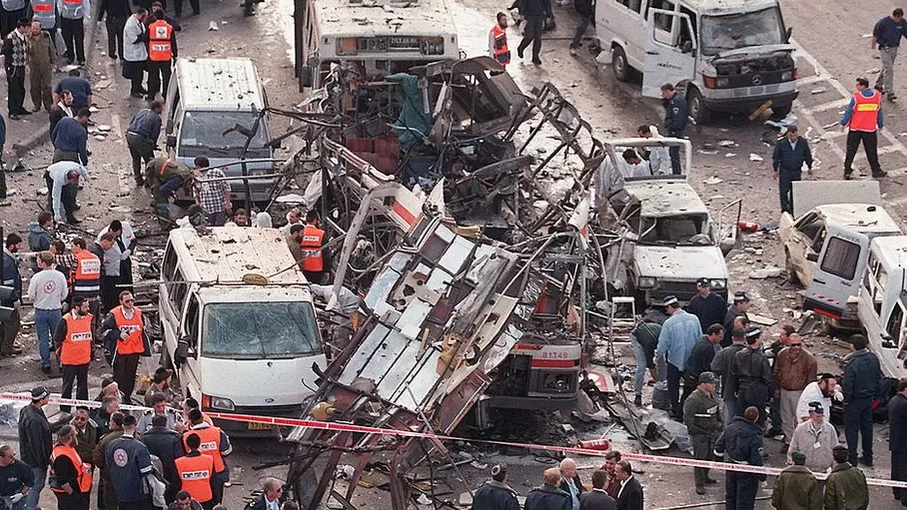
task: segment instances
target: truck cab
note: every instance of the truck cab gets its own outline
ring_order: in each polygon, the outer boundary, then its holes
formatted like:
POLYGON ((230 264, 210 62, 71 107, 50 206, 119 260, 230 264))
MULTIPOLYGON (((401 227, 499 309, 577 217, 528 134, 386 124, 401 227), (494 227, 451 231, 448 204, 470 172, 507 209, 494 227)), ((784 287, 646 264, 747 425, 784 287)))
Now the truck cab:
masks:
POLYGON ((731 111, 750 112, 768 104, 777 116, 787 115, 798 93, 796 87, 797 72, 792 54, 794 48, 789 42, 790 31, 786 29, 778 0, 602 0, 596 3, 596 37, 601 48, 610 52, 613 72, 620 81, 628 80, 632 68, 643 73, 643 96, 660 98, 660 86, 666 83, 685 88, 691 116, 697 123, 707 122, 712 111, 731 111))

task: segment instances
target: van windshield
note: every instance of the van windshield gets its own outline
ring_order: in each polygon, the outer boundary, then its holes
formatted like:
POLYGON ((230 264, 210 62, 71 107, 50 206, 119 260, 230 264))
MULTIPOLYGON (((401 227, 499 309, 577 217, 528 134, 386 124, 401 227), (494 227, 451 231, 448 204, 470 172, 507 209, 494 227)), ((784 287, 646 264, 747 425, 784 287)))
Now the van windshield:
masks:
POLYGON ((716 16, 703 16, 701 26, 701 40, 702 52, 707 55, 715 55, 725 51, 752 46, 779 44, 784 44, 784 33, 780 10, 776 7, 771 7, 763 10, 739 14, 716 16))
POLYGON ((202 354, 209 357, 232 358, 290 358, 299 356, 320 354, 322 349, 313 308, 308 302, 254 302, 250 303, 229 303, 209 304, 204 307, 202 354))
MULTIPOLYGON (((181 148, 190 149, 194 148, 203 149, 209 157, 240 157, 247 138, 241 131, 251 131, 255 122, 255 115, 249 112, 187 111, 184 116, 180 130, 181 136, 180 144, 181 148), (234 129, 238 124, 241 129, 234 129)), ((250 149, 262 148, 268 141, 267 130, 262 123, 249 145, 250 149)))

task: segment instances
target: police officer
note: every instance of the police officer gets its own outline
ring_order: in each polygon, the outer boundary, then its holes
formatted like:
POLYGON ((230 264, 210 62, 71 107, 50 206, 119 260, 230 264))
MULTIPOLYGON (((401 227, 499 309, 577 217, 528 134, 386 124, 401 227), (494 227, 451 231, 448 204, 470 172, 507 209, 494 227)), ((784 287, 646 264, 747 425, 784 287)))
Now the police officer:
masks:
POLYGON ((304 227, 301 245, 303 252, 303 272, 310 283, 315 283, 320 284, 325 282, 325 275, 330 274, 330 250, 324 249, 325 231, 319 228, 320 221, 316 211, 310 209, 306 216, 306 226, 304 227))
MULTIPOLYGON (((721 432, 723 425, 721 409, 721 403, 715 394, 716 385, 718 380, 713 372, 705 371, 699 375, 697 388, 686 400, 683 408, 684 418, 683 422, 687 425, 693 446, 694 458, 700 460, 712 460, 712 453, 717 439, 721 432)), ((705 485, 718 483, 715 479, 708 476, 709 468, 694 467, 694 476, 697 494, 701 495, 705 494, 705 485)))
POLYGON ((706 332, 711 325, 716 324, 723 324, 728 307, 725 299, 715 293, 711 292, 711 280, 707 278, 699 278, 696 284, 697 290, 697 294, 692 297, 687 307, 687 311, 698 317, 703 332, 706 332))
POLYGON ((760 426, 765 423, 766 415, 765 409, 772 394, 773 375, 769 361, 762 348, 761 330, 757 327, 749 327, 744 334, 747 347, 735 353, 734 358, 731 363, 727 391, 736 394, 738 402, 738 412, 752 406, 759 410, 759 414, 756 420, 760 426))
POLYGON ((135 300, 131 292, 125 290, 119 294, 120 306, 113 308, 102 323, 102 337, 105 343, 105 348, 109 349, 112 357, 113 376, 119 388, 128 400, 134 390, 136 379, 136 374, 140 358, 145 352, 146 339, 142 311, 134 306, 135 300))
POLYGON ((869 88, 869 83, 866 78, 860 77, 856 79, 855 91, 840 121, 841 126, 848 126, 848 131, 844 164, 844 180, 852 179, 852 163, 861 142, 862 142, 873 177, 878 178, 884 177, 888 174, 881 169, 878 158, 877 143, 877 131, 884 127, 884 117, 881 104, 881 93, 877 90, 869 88))
POLYGON ((183 433, 183 441, 185 450, 188 454, 190 450, 187 440, 189 435, 196 434, 200 440, 199 452, 212 457, 214 464, 214 474, 212 481, 213 504, 221 504, 223 497, 224 484, 229 480, 229 471, 223 458, 232 452, 232 447, 228 436, 218 427, 209 424, 204 420, 200 409, 192 409, 189 414, 191 428, 183 433))
POLYGON ((201 443, 198 433, 188 432, 185 441, 188 452, 183 456, 175 460, 176 469, 180 482, 180 490, 187 492, 207 510, 214 507, 212 487, 212 480, 214 473, 214 460, 213 456, 201 454, 199 450, 201 443))
MULTIPOLYGON (((761 413, 756 407, 747 407, 741 416, 735 417, 724 430, 717 440, 714 453, 718 456, 723 456, 726 462, 743 465, 763 466, 763 446, 762 429, 756 422, 761 413)), ((741 510, 753 510, 755 505, 755 498, 758 490, 759 482, 766 479, 765 474, 755 474, 726 470, 726 509, 741 510)))
MULTIPOLYGON (((661 86, 661 94, 665 108, 665 116, 664 125, 669 137, 679 138, 683 138, 688 121, 689 108, 685 97, 677 93, 673 85, 669 83, 666 83, 661 86)), ((673 174, 677 175, 681 174, 682 170, 680 158, 680 147, 675 145, 669 148, 672 170, 673 174)))
MULTIPOLYGON (((61 392, 61 398, 68 399, 72 397, 74 383, 78 385, 76 392, 76 399, 88 400, 88 372, 89 364, 92 358, 92 350, 94 339, 92 324, 93 317, 89 310, 89 304, 84 296, 74 296, 72 303, 72 308, 59 323, 53 339, 53 344, 58 354, 63 380, 61 392)), ((60 409, 68 413, 71 407, 61 405, 60 409)))
POLYGON ((149 48, 148 55, 148 90, 147 101, 155 101, 158 91, 162 90, 166 98, 167 90, 171 75, 171 61, 177 57, 177 50, 175 30, 173 26, 165 20, 166 15, 162 8, 154 11, 153 15, 155 19, 148 27, 149 48), (163 80, 163 88, 160 87, 163 80))
POLYGON ((136 439, 136 428, 137 420, 133 415, 123 417, 123 434, 118 438, 110 442, 105 448, 105 462, 118 503, 119 508, 151 509, 151 494, 145 494, 143 490, 147 483, 153 483, 154 475, 149 452, 146 446, 136 439))
POLYGON ((60 428, 57 434, 57 441, 52 451, 50 476, 51 484, 51 489, 57 497, 59 510, 89 510, 90 494, 92 486, 92 467, 80 457, 75 448, 76 438, 76 431, 72 425, 67 424, 60 428))
POLYGON ((473 500, 473 510, 520 510, 516 491, 507 484, 507 473, 506 466, 502 464, 498 464, 493 466, 491 471, 492 479, 485 482, 476 490, 473 500))

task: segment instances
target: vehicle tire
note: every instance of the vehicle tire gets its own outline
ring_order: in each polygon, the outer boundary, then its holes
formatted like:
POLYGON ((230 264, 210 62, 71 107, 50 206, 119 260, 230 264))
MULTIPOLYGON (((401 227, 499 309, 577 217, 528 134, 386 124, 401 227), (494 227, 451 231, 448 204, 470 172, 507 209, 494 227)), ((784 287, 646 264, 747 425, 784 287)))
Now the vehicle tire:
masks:
POLYGON ((789 252, 789 250, 785 248, 785 265, 786 271, 788 275, 788 280, 790 283, 800 285, 800 281, 792 264, 789 252))
POLYGON ((711 113, 707 106, 704 103, 702 95, 695 86, 689 85, 687 87, 686 97, 689 109, 689 116, 699 125, 706 123, 710 120, 711 113))
POLYGON ((773 116, 780 119, 785 117, 791 112, 792 108, 792 104, 786 104, 788 105, 774 106, 773 105, 772 110, 773 116))
POLYGON ((612 70, 616 79, 624 82, 629 79, 630 69, 625 52, 620 46, 615 45, 612 50, 612 70))

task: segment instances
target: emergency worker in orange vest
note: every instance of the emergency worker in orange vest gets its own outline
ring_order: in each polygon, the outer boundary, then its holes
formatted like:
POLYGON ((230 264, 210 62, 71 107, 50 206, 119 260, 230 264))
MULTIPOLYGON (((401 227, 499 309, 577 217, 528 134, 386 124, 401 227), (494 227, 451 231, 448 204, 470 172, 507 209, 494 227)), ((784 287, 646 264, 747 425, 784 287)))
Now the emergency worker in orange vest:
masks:
POLYGON ((204 420, 200 409, 192 409, 189 413, 191 428, 182 433, 183 442, 186 453, 191 451, 187 438, 194 433, 201 440, 198 449, 201 453, 212 458, 214 473, 212 477, 212 484, 213 505, 220 504, 223 499, 224 484, 229 480, 229 471, 224 458, 232 452, 232 447, 228 436, 219 427, 207 424, 204 420))
POLYGON ((203 454, 199 451, 201 440, 198 434, 193 432, 188 432, 184 439, 185 445, 188 451, 185 456, 175 459, 176 470, 180 480, 180 490, 187 492, 207 510, 211 510, 214 505, 212 482, 214 474, 214 457, 203 454))
MULTIPOLYGON (((73 299, 71 310, 65 315, 59 323, 53 338, 53 342, 61 367, 63 380, 61 394, 62 398, 67 399, 72 398, 74 382, 78 385, 76 393, 76 399, 87 400, 89 396, 88 391, 88 374, 89 364, 92 358, 92 350, 94 339, 92 324, 92 315, 89 311, 89 304, 85 297, 76 295, 73 299)), ((69 413, 70 406, 61 405, 60 409, 69 413)))
POLYGON ((497 23, 491 30, 489 34, 489 55, 501 64, 505 66, 510 63, 510 52, 508 47, 506 30, 508 26, 508 21, 507 14, 502 12, 498 12, 496 17, 497 23))
POLYGON ((840 124, 848 127, 848 132, 844 165, 844 180, 852 180, 852 164, 861 140, 874 178, 886 177, 887 173, 881 169, 878 158, 877 145, 877 131, 882 129, 884 124, 884 117, 881 104, 882 94, 877 90, 869 88, 869 83, 866 78, 860 77, 856 79, 856 89, 847 108, 842 116, 840 124))
POLYGON ((302 265, 304 274, 310 283, 323 284, 330 273, 331 264, 330 251, 324 248, 325 244, 325 232, 319 228, 320 222, 316 211, 310 209, 306 216, 306 226, 304 227, 301 245, 303 257, 302 265))
POLYGON ((83 296, 89 303, 89 311, 94 315, 100 314, 100 295, 102 271, 102 264, 100 258, 89 250, 84 239, 77 237, 72 240, 71 245, 72 254, 76 262, 71 272, 72 288, 71 296, 83 296))
POLYGON ((147 65, 148 71, 148 90, 147 101, 154 101, 158 92, 162 90, 164 98, 167 94, 167 90, 171 75, 171 61, 178 56, 176 37, 174 27, 166 21, 166 14, 163 10, 159 9, 153 12, 154 21, 148 25, 148 61, 147 65))
POLYGON ((131 292, 125 291, 119 293, 120 306, 113 308, 107 316, 101 326, 101 336, 104 340, 105 349, 109 351, 111 365, 113 369, 113 377, 128 401, 135 387, 137 370, 141 355, 146 354, 146 339, 142 311, 134 306, 135 300, 131 292))
POLYGON ((59 510, 89 510, 90 494, 92 486, 92 467, 87 462, 83 461, 75 449, 76 433, 72 425, 67 424, 61 427, 57 435, 57 440, 52 452, 50 470, 50 486, 57 498, 59 510))

